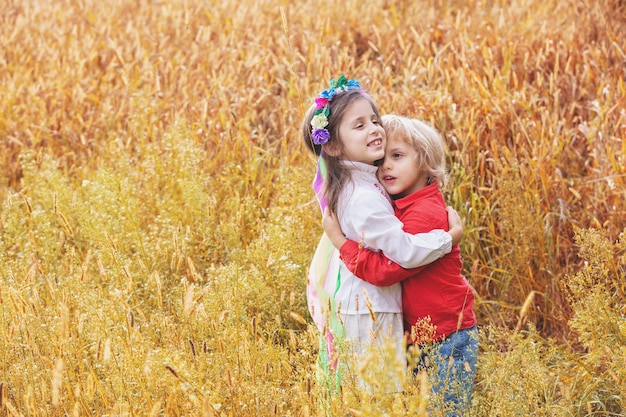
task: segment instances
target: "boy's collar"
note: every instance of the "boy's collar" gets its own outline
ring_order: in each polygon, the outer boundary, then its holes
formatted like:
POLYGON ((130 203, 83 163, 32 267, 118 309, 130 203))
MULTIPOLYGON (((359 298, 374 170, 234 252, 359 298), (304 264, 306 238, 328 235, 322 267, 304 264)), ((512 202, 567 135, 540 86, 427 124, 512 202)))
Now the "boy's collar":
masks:
POLYGON ((440 191, 437 183, 433 183, 424 187, 417 191, 407 196, 392 201, 394 206, 399 209, 403 209, 409 206, 418 200, 436 193, 440 191))

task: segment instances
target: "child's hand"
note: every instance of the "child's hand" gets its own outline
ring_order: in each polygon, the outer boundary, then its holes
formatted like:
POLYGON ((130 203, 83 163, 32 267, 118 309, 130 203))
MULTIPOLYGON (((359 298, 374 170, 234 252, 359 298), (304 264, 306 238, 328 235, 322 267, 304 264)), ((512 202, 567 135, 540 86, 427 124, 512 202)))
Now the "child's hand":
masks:
POLYGON ((325 208, 322 224, 326 234, 336 248, 340 249, 341 247, 347 240, 342 231, 339 223, 334 214, 330 212, 328 208, 325 208))
POLYGON ((448 213, 448 218, 449 228, 448 232, 452 238, 452 246, 457 245, 461 242, 463 234, 463 226, 459 215, 455 209, 447 205, 446 209, 448 213))

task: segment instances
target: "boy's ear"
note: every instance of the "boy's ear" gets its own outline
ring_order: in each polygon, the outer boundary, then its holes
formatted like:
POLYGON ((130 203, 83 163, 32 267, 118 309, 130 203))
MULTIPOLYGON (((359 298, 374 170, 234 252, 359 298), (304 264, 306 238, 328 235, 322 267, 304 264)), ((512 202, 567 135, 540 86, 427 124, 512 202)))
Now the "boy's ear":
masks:
POLYGON ((328 155, 334 157, 339 157, 341 153, 341 151, 336 140, 332 141, 329 141, 322 145, 322 150, 328 155))

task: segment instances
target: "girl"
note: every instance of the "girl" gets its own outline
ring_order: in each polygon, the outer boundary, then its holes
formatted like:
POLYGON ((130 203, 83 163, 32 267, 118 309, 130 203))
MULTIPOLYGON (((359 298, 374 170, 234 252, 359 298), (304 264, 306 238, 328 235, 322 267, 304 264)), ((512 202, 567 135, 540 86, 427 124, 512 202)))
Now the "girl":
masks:
MULTIPOLYGON (((389 197, 376 178, 376 162, 383 159, 386 138, 377 106, 356 81, 343 77, 331 81, 329 89, 323 91, 307 113, 303 125, 303 136, 306 144, 319 156, 318 171, 314 186, 323 211, 326 207, 335 214, 344 233, 349 238, 372 250, 382 250, 389 258, 408 269, 429 263, 450 252, 453 242, 459 243, 463 228, 455 211, 450 214, 453 224, 449 232, 438 230, 416 235, 404 233, 401 222, 395 217, 389 197)), ((370 348, 383 346, 387 337, 394 341, 398 361, 404 363, 401 287, 398 283, 387 287, 377 287, 355 277, 328 247, 328 240, 323 236, 311 266, 307 291, 310 311, 325 339, 326 349, 320 349, 331 369, 336 366, 337 352, 333 350, 338 338, 345 341, 349 352, 362 359, 370 348)), ((386 387, 388 392, 401 390, 396 378, 392 387, 386 387)))
MULTIPOLYGON (((335 245, 341 248, 341 256, 349 270, 361 278, 376 285, 392 285, 402 282, 405 331, 410 334, 409 343, 419 345, 423 354, 420 368, 424 368, 427 362, 431 364, 430 374, 433 391, 438 394, 436 405, 445 411, 445 416, 463 416, 468 412, 476 369, 478 350, 477 320, 473 310, 474 298, 473 289, 462 274, 462 264, 459 245, 454 246, 450 253, 428 265, 417 269, 407 270, 389 262, 383 254, 361 249, 356 241, 346 241, 341 232, 339 224, 327 215, 323 223, 326 232, 335 245)), ((378 169, 378 178, 394 200, 396 214, 403 223, 405 231, 413 233, 424 232, 436 227, 445 227, 448 221, 443 196, 440 189, 444 184, 446 175, 444 142, 432 127, 418 120, 388 114, 382 119, 388 138, 384 160, 378 169)))

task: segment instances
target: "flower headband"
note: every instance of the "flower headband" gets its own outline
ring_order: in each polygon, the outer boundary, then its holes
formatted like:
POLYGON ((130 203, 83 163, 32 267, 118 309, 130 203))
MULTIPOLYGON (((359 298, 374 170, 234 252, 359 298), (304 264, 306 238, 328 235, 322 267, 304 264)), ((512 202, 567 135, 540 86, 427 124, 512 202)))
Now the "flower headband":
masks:
POLYGON ((360 84, 355 80, 347 80, 343 74, 338 80, 332 79, 330 82, 330 88, 322 91, 319 96, 315 99, 316 109, 313 117, 311 121, 311 125, 313 129, 312 134, 313 143, 317 145, 321 145, 327 142, 330 138, 330 132, 325 128, 328 124, 328 118, 330 114, 330 103, 338 93, 346 91, 361 89, 360 84))

